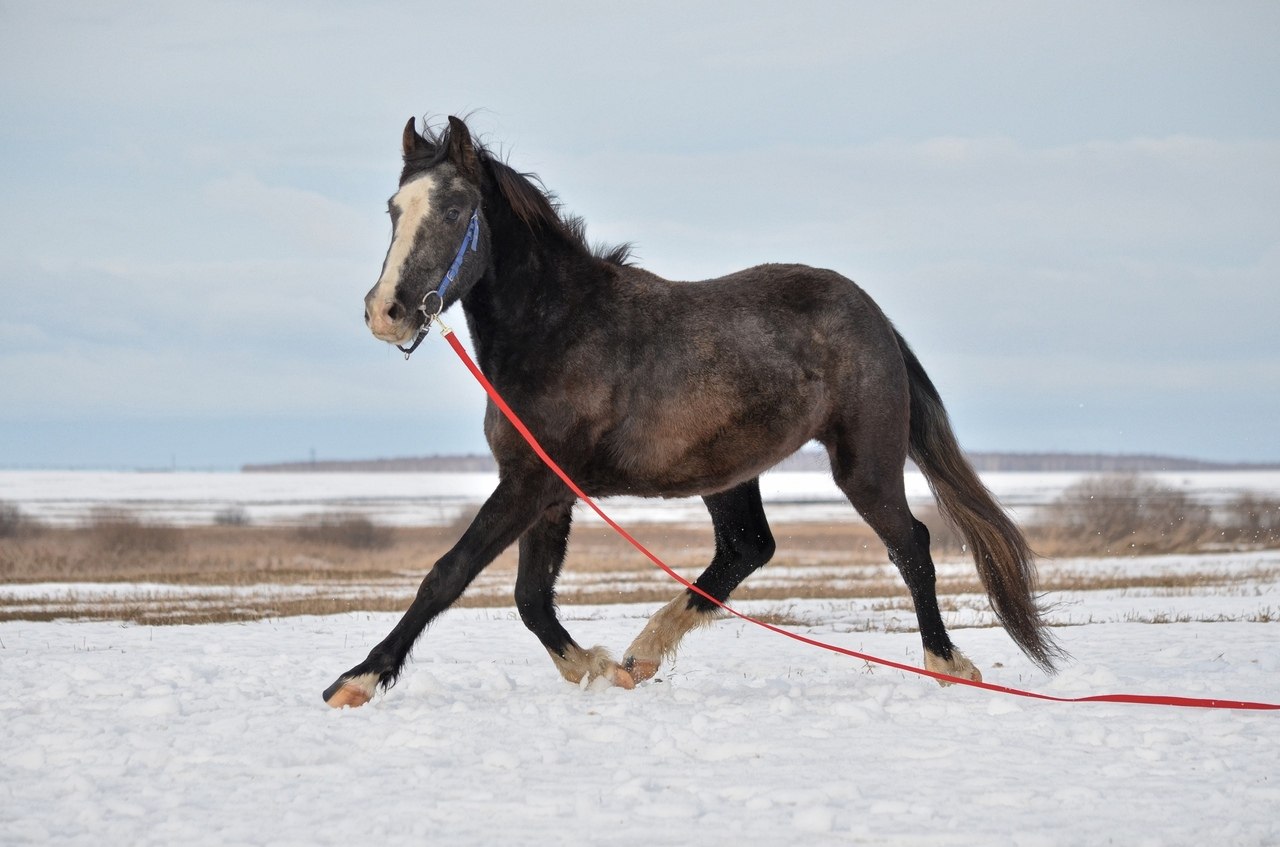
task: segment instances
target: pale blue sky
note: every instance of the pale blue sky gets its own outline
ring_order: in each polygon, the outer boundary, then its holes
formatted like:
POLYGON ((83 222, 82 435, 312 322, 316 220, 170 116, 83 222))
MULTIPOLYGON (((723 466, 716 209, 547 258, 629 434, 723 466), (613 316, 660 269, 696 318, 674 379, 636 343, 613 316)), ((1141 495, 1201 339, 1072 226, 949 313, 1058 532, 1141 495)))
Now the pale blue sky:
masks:
POLYGON ((835 268, 866 287, 898 324, 938 383, 966 447, 987 450, 1165 453, 1216 459, 1280 461, 1280 29, 1277 3, 715 3, 685 4, 0 2, 0 466, 219 467, 296 457, 347 458, 480 451, 483 397, 442 344, 430 342, 408 363, 364 330, 360 300, 377 275, 389 232, 383 206, 395 183, 400 129, 408 116, 474 112, 473 125, 518 168, 537 171, 600 240, 634 240, 643 265, 673 278, 704 278, 763 261, 798 261, 835 268))

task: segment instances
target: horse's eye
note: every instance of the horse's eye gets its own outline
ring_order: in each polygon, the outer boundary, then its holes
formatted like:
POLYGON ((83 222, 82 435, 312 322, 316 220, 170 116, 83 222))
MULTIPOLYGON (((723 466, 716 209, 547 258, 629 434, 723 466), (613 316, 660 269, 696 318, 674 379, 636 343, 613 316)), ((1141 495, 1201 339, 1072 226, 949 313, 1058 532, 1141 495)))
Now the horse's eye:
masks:
POLYGON ((456 208, 450 208, 446 214, 446 220, 451 223, 456 222, 460 216, 460 210, 456 208))

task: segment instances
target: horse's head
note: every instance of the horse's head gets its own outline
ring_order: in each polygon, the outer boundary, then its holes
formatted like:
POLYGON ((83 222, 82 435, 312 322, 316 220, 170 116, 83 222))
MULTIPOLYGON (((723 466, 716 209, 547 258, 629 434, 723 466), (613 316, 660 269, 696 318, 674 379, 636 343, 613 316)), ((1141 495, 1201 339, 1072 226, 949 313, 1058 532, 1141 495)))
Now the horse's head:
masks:
POLYGON ((463 121, 450 116, 448 128, 438 135, 417 133, 412 117, 404 129, 403 140, 404 165, 398 190, 387 203, 393 226, 391 241, 379 279, 365 297, 365 320, 372 333, 381 340, 401 345, 413 338, 426 318, 420 306, 438 290, 451 271, 456 275, 443 289, 440 303, 428 302, 428 311, 441 311, 466 294, 488 265, 488 240, 482 237, 484 226, 481 198, 481 166, 479 154, 463 121))

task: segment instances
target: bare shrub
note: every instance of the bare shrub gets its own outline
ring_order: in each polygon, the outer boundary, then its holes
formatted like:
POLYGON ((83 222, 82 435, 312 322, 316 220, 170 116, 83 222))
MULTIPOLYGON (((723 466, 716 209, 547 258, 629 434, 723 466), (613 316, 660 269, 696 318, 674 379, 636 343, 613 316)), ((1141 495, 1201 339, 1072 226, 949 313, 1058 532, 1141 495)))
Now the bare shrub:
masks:
POLYGON ((1209 507, 1195 502, 1183 492, 1163 486, 1153 479, 1134 474, 1090 477, 1068 488, 1043 511, 1042 521, 1033 534, 1036 545, 1046 553, 1064 555, 1193 552, 1220 535, 1209 507))
POLYGON ((395 538, 390 528, 378 525, 364 515, 344 514, 322 515, 314 519, 312 523, 299 527, 298 534, 301 539, 308 542, 359 550, 370 550, 383 549, 391 546, 395 538))
POLYGON ((224 508, 218 512, 213 517, 213 521, 215 525, 221 526, 244 527, 250 525, 251 521, 248 513, 241 505, 232 505, 224 508))
POLYGON ((89 534, 93 547, 100 553, 116 556, 129 556, 172 553, 182 547, 183 539, 182 530, 176 527, 153 522, 145 522, 123 510, 103 508, 92 510, 89 523, 89 534))
POLYGON ((1237 544, 1271 547, 1280 546, 1280 500, 1260 497, 1252 493, 1244 493, 1226 504, 1221 511, 1221 521, 1224 540, 1237 544))
POLYGON ((0 502, 0 538, 10 538, 15 537, 30 528, 31 522, 18 506, 5 502, 0 502))

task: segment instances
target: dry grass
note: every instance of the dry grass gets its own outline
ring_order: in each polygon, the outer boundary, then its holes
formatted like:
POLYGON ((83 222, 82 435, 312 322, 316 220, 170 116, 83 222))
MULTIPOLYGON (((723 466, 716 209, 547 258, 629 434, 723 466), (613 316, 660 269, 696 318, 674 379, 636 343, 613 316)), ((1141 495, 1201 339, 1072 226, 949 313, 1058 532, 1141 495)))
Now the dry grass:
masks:
POLYGON ((377 550, 391 547, 394 541, 392 532, 389 528, 377 525, 370 519, 363 515, 319 515, 296 530, 300 539, 304 541, 325 546, 346 548, 354 550, 377 550))
MULTIPOLYGON (((97 512, 85 527, 61 529, 42 527, 0 503, 0 581, 7 583, 129 583, 118 592, 77 595, 50 588, 45 597, 0 600, 0 619, 96 618, 155 623, 190 623, 360 611, 398 611, 405 608, 429 566, 456 541, 464 527, 389 528, 352 516, 318 517, 303 528, 255 526, 230 513, 210 526, 180 528, 146 523, 115 512, 97 512), (150 583, 168 587, 164 592, 146 588, 150 583)), ((1035 548, 1056 557, 1280 547, 1280 503, 1245 497, 1215 512, 1154 487, 1142 478, 1120 477, 1081 484, 1044 512, 1053 523, 1027 528, 1035 548)), ((784 602, 799 598, 885 598, 910 610, 910 601, 883 548, 868 526, 850 521, 775 525, 778 553, 773 562, 735 593, 735 599, 784 602)), ((662 603, 680 589, 605 526, 581 521, 575 528, 558 599, 563 604, 662 603)), ((1163 574, 1137 568, 1084 568, 1050 562, 1041 567, 1040 590, 1049 592, 1107 590, 1197 591, 1254 582, 1275 583, 1280 574, 1262 566, 1234 571, 1163 574)), ((688 579, 696 577, 715 549, 710 527, 651 524, 631 528, 639 539, 688 579)), ((967 560, 959 538, 930 510, 917 510, 930 529, 939 570, 938 591, 944 597, 983 595, 977 576, 967 560)), ((499 557, 463 597, 462 606, 510 606, 517 556, 512 548, 499 557)))
POLYGON ((185 533, 179 528, 158 523, 144 522, 122 511, 110 509, 99 509, 92 512, 88 530, 92 546, 102 555, 116 559, 129 559, 141 557, 171 556, 179 552, 186 541, 185 533))
MULTIPOLYGON (((145 543, 131 536, 132 553, 126 553, 115 526, 110 533, 97 526, 28 534, 0 545, 0 578, 9 583, 44 583, 35 598, 0 601, 0 619, 45 620, 59 618, 126 620, 145 624, 214 622, 360 611, 403 611, 429 565, 457 539, 456 528, 384 529, 390 542, 369 550, 285 528, 208 526, 180 530, 180 542, 145 543), (79 583, 123 583, 117 591, 74 590, 79 583)), ((886 563, 883 550, 856 524, 797 524, 776 527, 781 552, 774 562, 735 592, 735 600, 783 603, 776 622, 796 624, 785 603, 799 598, 862 599, 910 612, 911 602, 894 568, 886 563)), ((560 604, 664 603, 681 589, 604 526, 578 526, 559 591, 560 604)), ((1127 567, 1079 567, 1070 560, 1043 564, 1040 589, 1051 593, 1121 589, 1187 592, 1280 581, 1277 569, 1260 566, 1165 575, 1127 567)), ((713 544, 709 529, 654 525, 635 528, 641 539, 686 578, 694 578, 711 556, 713 544)), ((508 551, 480 576, 459 604, 473 607, 510 607, 516 564, 515 551, 508 551)), ((983 591, 971 565, 959 557, 940 558, 938 592, 952 608, 957 597, 982 599, 983 591)))

